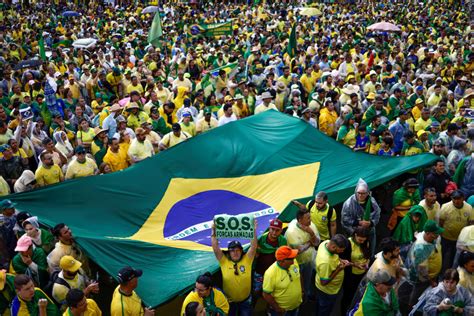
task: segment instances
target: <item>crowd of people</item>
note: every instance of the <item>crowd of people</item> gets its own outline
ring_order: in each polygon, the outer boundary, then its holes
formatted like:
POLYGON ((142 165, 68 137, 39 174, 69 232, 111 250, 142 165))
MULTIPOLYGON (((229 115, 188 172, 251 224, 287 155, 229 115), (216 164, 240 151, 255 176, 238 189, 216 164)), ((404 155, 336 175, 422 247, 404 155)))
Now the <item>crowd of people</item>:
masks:
MULTIPOLYGON (((474 26, 461 3, 449 1, 379 3, 374 1, 314 4, 257 1, 250 3, 166 3, 159 6, 162 34, 151 46, 148 34, 156 13, 145 13, 142 1, 120 1, 117 6, 100 1, 69 3, 32 1, 14 4, 0 3, 0 197, 81 177, 117 172, 209 130, 271 109, 299 119, 363 155, 407 156, 430 152, 439 158, 429 170, 413 170, 393 195, 392 210, 383 210, 362 178, 344 205, 339 219, 325 192, 320 192, 306 205, 293 201, 300 208, 295 220, 286 225, 273 219, 266 234, 254 240, 246 254, 241 244, 233 241, 223 253, 214 237, 213 248, 222 270, 223 290, 214 287, 210 273, 199 276, 195 290, 187 296, 181 315, 250 315, 259 297, 266 301, 271 315, 296 315, 302 302, 315 301, 318 315, 330 314, 338 297, 342 295, 341 311, 357 315, 408 314, 411 310, 434 315, 474 314, 474 264, 473 254, 474 136, 474 26), (230 22, 232 26, 227 35, 208 36, 194 32, 194 25, 230 22), (391 212, 387 225, 392 237, 376 240, 381 212, 391 212), (371 31, 369 25, 384 21, 399 25, 399 32, 371 31), (398 299, 409 287, 405 305, 398 299), (337 223, 343 230, 337 234, 337 223)), ((0 314, 10 311, 15 315, 55 315, 64 312, 74 315, 101 315, 91 296, 100 290, 89 269, 87 260, 64 223, 49 231, 34 214, 14 211, 14 203, 4 199, 1 205, 2 258, 0 314)), ((134 291, 142 271, 127 266, 118 274, 119 286, 113 295, 111 315, 153 315, 153 309, 143 306, 134 291)))

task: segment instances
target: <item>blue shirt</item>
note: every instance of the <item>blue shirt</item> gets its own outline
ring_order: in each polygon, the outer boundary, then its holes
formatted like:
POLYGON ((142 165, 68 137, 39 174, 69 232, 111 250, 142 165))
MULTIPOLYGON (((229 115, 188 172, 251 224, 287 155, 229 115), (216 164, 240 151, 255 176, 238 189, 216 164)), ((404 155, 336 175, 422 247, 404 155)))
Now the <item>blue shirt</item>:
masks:
POLYGON ((116 122, 114 113, 111 113, 110 115, 105 118, 102 124, 102 128, 104 129, 108 129, 108 138, 111 139, 116 132, 117 130, 117 122, 116 122))
POLYGON ((357 135, 356 137, 356 141, 355 148, 362 148, 366 146, 369 140, 369 137, 367 135, 362 138, 360 135, 357 135))
POLYGON ((389 130, 393 136, 394 140, 394 149, 393 147, 394 152, 399 153, 401 152, 403 145, 404 138, 404 134, 408 131, 409 131, 409 127, 408 123, 404 122, 405 123, 400 123, 400 119, 398 117, 397 121, 392 124, 389 128, 389 130))

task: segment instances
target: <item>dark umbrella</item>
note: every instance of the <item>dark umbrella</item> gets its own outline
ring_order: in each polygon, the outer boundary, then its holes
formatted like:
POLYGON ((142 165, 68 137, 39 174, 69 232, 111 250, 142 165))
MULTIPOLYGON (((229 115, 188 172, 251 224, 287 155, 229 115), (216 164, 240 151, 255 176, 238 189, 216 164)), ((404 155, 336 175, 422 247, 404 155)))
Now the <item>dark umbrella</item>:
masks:
POLYGON ((31 60, 22 61, 17 64, 14 69, 17 70, 27 68, 31 68, 39 66, 42 64, 42 60, 38 59, 29 59, 31 60))
POLYGON ((67 17, 76 17, 81 15, 78 12, 74 11, 64 11, 62 14, 62 16, 67 17))

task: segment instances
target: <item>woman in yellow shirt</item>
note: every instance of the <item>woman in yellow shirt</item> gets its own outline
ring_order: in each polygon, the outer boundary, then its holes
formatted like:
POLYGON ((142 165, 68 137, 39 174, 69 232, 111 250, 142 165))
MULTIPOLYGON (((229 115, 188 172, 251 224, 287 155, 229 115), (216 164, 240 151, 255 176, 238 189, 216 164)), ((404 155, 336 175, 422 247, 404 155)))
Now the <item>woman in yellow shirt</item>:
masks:
POLYGON ((344 291, 342 302, 342 314, 345 314, 351 302, 360 282, 363 278, 368 270, 370 257, 369 234, 370 230, 359 225, 354 231, 353 236, 349 238, 350 247, 347 247, 344 253, 341 257, 351 262, 351 265, 345 269, 344 276, 344 281, 343 285, 344 291))
POLYGON ((77 133, 76 138, 77 144, 82 146, 87 150, 85 151, 90 152, 91 144, 92 143, 95 136, 94 129, 90 127, 88 121, 85 119, 81 119, 79 123, 79 130, 77 133))

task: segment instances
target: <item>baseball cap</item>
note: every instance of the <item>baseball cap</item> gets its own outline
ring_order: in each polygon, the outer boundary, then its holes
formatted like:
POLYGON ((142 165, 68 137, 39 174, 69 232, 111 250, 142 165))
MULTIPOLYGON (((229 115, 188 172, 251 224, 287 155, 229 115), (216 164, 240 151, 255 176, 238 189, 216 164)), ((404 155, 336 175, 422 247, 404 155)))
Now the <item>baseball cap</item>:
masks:
POLYGON ((408 114, 407 110, 403 109, 402 108, 399 112, 399 115, 407 115, 408 114))
POLYGON ((75 272, 79 270, 81 268, 82 264, 81 262, 77 260, 74 257, 67 255, 61 258, 60 261, 59 265, 61 269, 70 272, 75 272))
POLYGON ((276 219, 272 219, 269 224, 269 227, 275 228, 282 229, 283 224, 280 220, 275 218, 276 219))
POLYGON ((431 232, 439 235, 440 234, 444 232, 444 228, 439 227, 435 221, 433 220, 427 220, 424 226, 424 232, 431 232))
POLYGON ((188 112, 184 112, 182 115, 183 119, 185 117, 191 117, 191 114, 188 112))
POLYGON ((434 141, 433 145, 436 146, 445 146, 445 145, 442 139, 438 139, 434 141))
POLYGON ((27 251, 32 244, 32 240, 29 236, 25 235, 24 235, 18 239, 16 248, 15 249, 16 252, 20 252, 27 251))
POLYGON ((388 286, 393 285, 396 283, 396 279, 392 277, 388 271, 384 270, 378 270, 371 276, 370 281, 375 284, 380 284, 390 285, 388 286))
POLYGON ((119 271, 117 277, 120 284, 122 284, 128 282, 134 278, 137 277, 141 277, 143 273, 144 272, 140 269, 133 269, 132 267, 128 266, 126 266, 119 271))
POLYGON ((229 243, 227 248, 230 250, 231 249, 238 248, 243 249, 243 248, 240 242, 235 240, 229 243))
POLYGON ((414 89, 417 91, 422 91, 423 90, 423 86, 418 86, 414 89))
POLYGON ((440 123, 437 121, 433 121, 431 125, 431 127, 435 127, 439 128, 440 127, 440 123))
POLYGON ((282 260, 295 258, 298 254, 298 250, 297 249, 293 249, 288 246, 281 246, 276 250, 275 255, 277 261, 281 261, 282 260))
POLYGON ((0 210, 11 209, 15 207, 16 203, 13 203, 11 200, 7 199, 0 202, 0 210))
POLYGON ((208 114, 212 114, 212 110, 208 107, 206 107, 203 112, 204 112, 204 115, 208 114))
POLYGON ((376 130, 372 130, 370 134, 370 136, 378 137, 379 135, 378 131, 376 130))
POLYGON ((181 129, 181 127, 179 123, 174 123, 172 126, 172 131, 180 131, 181 129))
POLYGON ((75 152, 76 154, 81 153, 85 153, 85 148, 81 145, 79 145, 75 148, 75 152))

